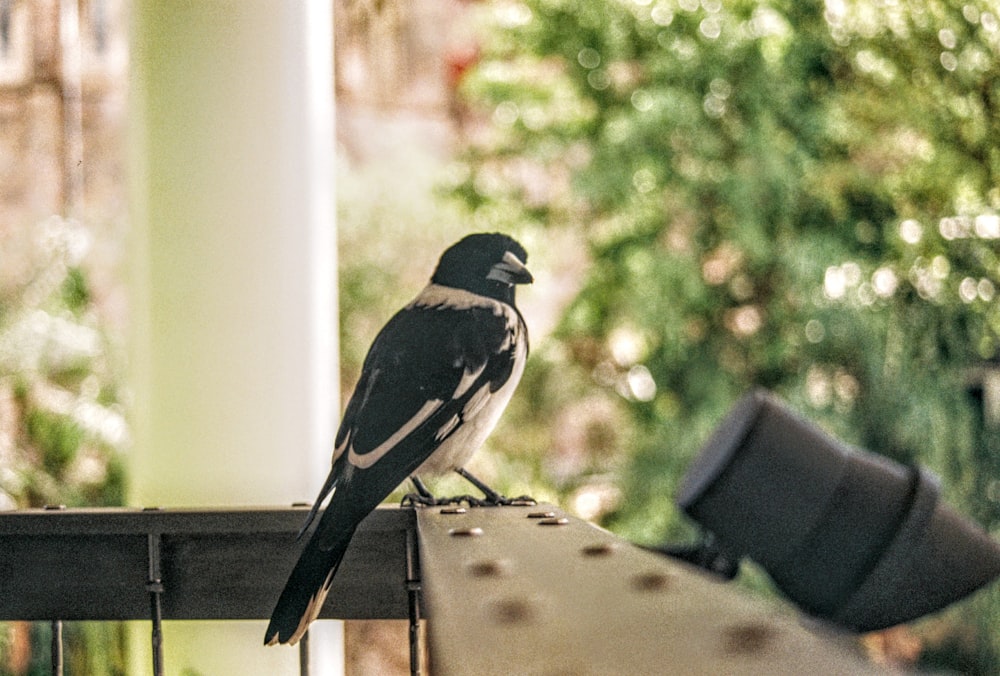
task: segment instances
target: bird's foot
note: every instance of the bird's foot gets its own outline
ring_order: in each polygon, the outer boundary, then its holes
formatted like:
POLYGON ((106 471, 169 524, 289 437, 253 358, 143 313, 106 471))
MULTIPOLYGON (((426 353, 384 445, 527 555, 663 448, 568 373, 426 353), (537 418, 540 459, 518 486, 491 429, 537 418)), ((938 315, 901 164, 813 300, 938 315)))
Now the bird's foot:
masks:
POLYGON ((536 500, 530 496, 524 495, 512 498, 498 494, 488 496, 482 500, 483 506, 534 506, 538 504, 536 500))
POLYGON ((449 505, 460 506, 464 504, 470 507, 476 507, 483 506, 483 500, 471 495, 466 494, 440 498, 440 504, 445 505, 449 505))
POLYGON ((440 505, 439 498, 429 495, 425 495, 418 493, 407 493, 402 498, 400 503, 401 507, 431 507, 440 505))
POLYGON ((445 497, 439 497, 431 495, 425 495, 418 493, 410 493, 402 497, 401 506, 426 507, 435 507, 460 506, 464 504, 470 507, 477 507, 492 504, 487 500, 468 495, 461 495, 445 497))
POLYGON ((462 468, 455 471, 468 480, 477 488, 483 492, 484 497, 480 498, 467 494, 449 497, 435 497, 417 476, 413 476, 409 478, 418 492, 409 493, 402 498, 401 505, 406 506, 422 507, 445 506, 460 506, 464 503, 470 507, 506 506, 533 506, 538 503, 534 498, 524 495, 513 498, 509 498, 497 492, 462 468))
POLYGON ((424 507, 429 507, 449 505, 455 503, 453 498, 439 498, 433 495, 419 478, 411 475, 410 479, 417 491, 405 494, 401 501, 401 506, 424 507))
POLYGON ((523 506, 534 506, 538 502, 529 496, 521 496, 514 498, 510 498, 497 493, 493 493, 480 498, 469 495, 457 496, 445 499, 450 504, 459 504, 464 503, 471 507, 523 506))
POLYGON ((401 506, 424 507, 447 506, 490 507, 501 506, 535 506, 538 502, 529 496, 522 496, 511 498, 498 494, 489 495, 479 498, 468 494, 445 497, 426 496, 418 493, 409 493, 402 498, 401 506))
POLYGON ((482 481, 463 468, 458 468, 454 471, 471 483, 483 493, 485 497, 481 500, 477 500, 478 504, 475 506, 532 506, 537 504, 537 500, 525 495, 514 498, 509 498, 501 494, 494 490, 482 481))
POLYGON ((482 498, 476 498, 472 496, 460 496, 459 499, 474 507, 518 506, 533 506, 537 504, 537 501, 529 496, 520 496, 512 498, 499 494, 489 494, 482 498))

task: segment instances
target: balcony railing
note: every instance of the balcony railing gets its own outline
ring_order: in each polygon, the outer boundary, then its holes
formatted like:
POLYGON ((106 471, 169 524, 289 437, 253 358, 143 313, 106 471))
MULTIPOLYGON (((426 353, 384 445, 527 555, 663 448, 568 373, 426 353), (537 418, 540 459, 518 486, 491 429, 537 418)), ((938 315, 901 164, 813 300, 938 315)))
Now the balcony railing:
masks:
MULTIPOLYGON (((521 674, 802 673, 878 673, 878 669, 819 625, 802 623, 787 607, 751 597, 690 567, 634 546, 549 504, 529 507, 469 508, 379 508, 361 524, 339 571, 320 618, 411 620, 411 672, 420 670, 419 620, 427 617, 430 669, 436 675, 515 673, 521 674)), ((161 674, 170 649, 162 644, 161 622, 179 619, 267 619, 303 544, 294 540, 304 516, 303 508, 222 510, 45 509, 0 513, 0 620, 53 621, 53 673, 61 672, 60 626, 64 620, 150 620, 154 674, 161 674)))

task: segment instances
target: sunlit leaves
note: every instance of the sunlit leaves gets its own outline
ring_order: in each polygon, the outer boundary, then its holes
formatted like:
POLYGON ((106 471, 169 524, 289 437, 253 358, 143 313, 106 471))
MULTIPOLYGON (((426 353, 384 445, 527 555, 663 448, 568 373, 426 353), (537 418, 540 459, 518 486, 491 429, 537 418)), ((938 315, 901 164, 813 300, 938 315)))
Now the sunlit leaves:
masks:
POLYGON ((575 370, 626 405, 637 431, 627 501, 617 511, 619 528, 636 528, 674 478, 647 476, 657 468, 674 473, 698 446, 713 417, 752 382, 775 388, 845 437, 901 458, 922 458, 953 479, 967 505, 1000 521, 1000 503, 990 503, 980 484, 963 484, 961 462, 976 444, 965 384, 968 371, 1000 351, 1000 149, 1000 21, 991 2, 930 0, 791 2, 722 2, 695 0, 534 0, 518 5, 524 23, 503 26, 470 88, 503 129, 471 155, 472 174, 491 172, 505 186, 475 203, 483 210, 499 192, 515 218, 519 199, 532 218, 581 230, 595 261, 558 334, 568 355, 561 371, 575 370), (641 336, 641 357, 622 363, 623 336, 641 336), (514 157, 553 179, 499 169, 514 157), (493 68, 509 77, 490 83, 493 68))

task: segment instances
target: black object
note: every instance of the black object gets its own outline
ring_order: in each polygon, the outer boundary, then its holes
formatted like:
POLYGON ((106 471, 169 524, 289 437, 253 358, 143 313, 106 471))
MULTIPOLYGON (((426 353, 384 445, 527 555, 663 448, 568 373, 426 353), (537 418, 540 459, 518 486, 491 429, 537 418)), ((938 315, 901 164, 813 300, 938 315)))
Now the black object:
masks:
POLYGON ((648 549, 688 563, 720 577, 726 581, 734 579, 739 572, 741 557, 725 551, 711 533, 703 532, 702 537, 698 542, 690 544, 681 544, 669 543, 662 546, 648 549))
POLYGON ((905 622, 938 610, 967 595, 1000 575, 1000 546, 981 529, 940 501, 938 478, 922 468, 906 467, 887 458, 846 446, 798 416, 768 392, 756 389, 738 402, 689 468, 676 499, 679 506, 717 538, 722 550, 750 557, 765 569, 782 592, 805 611, 857 632, 876 630, 905 622))

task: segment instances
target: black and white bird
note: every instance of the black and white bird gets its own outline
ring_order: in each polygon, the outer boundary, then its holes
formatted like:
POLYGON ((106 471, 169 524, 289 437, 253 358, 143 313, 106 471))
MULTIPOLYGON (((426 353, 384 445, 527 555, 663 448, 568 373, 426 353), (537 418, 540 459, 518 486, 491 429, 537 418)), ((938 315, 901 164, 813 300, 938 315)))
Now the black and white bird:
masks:
POLYGON ((429 283, 411 303, 395 314, 377 335, 365 359, 359 380, 347 406, 336 438, 331 470, 299 535, 308 529, 327 495, 334 493, 292 572, 271 616, 264 644, 295 644, 318 616, 349 543, 359 523, 401 483, 410 477, 423 498, 433 499, 418 477, 456 471, 485 492, 488 502, 500 503, 508 501, 464 470, 464 466, 494 428, 521 377, 528 352, 527 327, 515 304, 515 286, 534 281, 525 264, 527 256, 523 247, 509 236, 496 233, 469 235, 444 251, 429 283))

